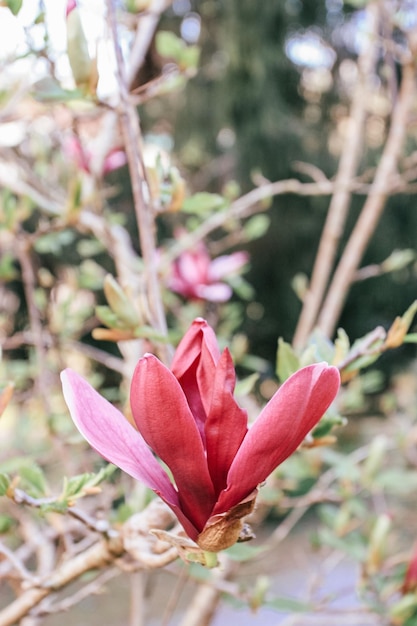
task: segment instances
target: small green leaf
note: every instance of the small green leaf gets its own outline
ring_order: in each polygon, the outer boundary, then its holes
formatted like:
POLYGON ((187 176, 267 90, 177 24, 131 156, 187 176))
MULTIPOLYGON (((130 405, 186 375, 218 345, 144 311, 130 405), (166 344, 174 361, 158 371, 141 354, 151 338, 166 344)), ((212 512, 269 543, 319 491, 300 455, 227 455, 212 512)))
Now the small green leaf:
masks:
POLYGON ((414 471, 397 468, 391 468, 377 474, 374 480, 374 485, 387 491, 393 494, 406 495, 413 492, 417 487, 417 473, 414 471))
POLYGON ((397 271, 402 269, 413 262, 416 258, 416 254, 415 250, 411 249, 404 249, 402 250, 394 250, 388 258, 384 260, 381 266, 382 270, 386 272, 392 272, 397 271))
POLYGON ((343 537, 339 537, 330 530, 326 528, 321 528, 318 533, 318 538, 321 544, 325 545, 338 550, 348 555, 358 562, 363 561, 366 555, 367 547, 363 543, 361 537, 357 534, 352 533, 343 537))
POLYGON ((74 241, 75 235, 73 231, 68 229, 59 232, 49 233, 38 238, 35 243, 35 248, 38 253, 46 253, 59 254, 62 252, 62 248, 69 245, 74 241))
POLYGON ((95 475, 91 473, 87 473, 79 475, 64 480, 63 499, 66 500, 80 494, 83 489, 88 483, 92 478, 95 475))
POLYGON ((194 45, 190 45, 185 47, 182 51, 178 58, 180 69, 197 69, 199 61, 200 55, 200 48, 194 45))
POLYGON ((88 473, 82 474, 69 478, 70 479, 65 478, 61 499, 64 501, 78 496, 79 497, 85 495, 85 491, 89 488, 95 487, 108 478, 114 473, 117 468, 113 464, 108 464, 96 473, 88 473))
POLYGON ((14 260, 13 256, 5 252, 0 259, 0 280, 8 281, 12 281, 18 277, 18 272, 15 266, 14 260))
POLYGON ((0 534, 7 533, 14 524, 14 519, 7 515, 0 515, 0 534))
POLYGON ((126 328, 135 328, 140 322, 138 314, 133 304, 126 293, 116 280, 111 274, 107 274, 104 280, 104 291, 108 304, 119 320, 124 324, 126 328))
POLYGON ((333 344, 320 330, 316 329, 312 334, 310 338, 309 345, 314 348, 315 362, 327 361, 327 363, 333 363, 334 353, 335 349, 333 344))
POLYGON ((417 626, 417 615, 414 614, 417 610, 417 595, 414 593, 410 593, 405 595, 397 602, 391 607, 389 613, 392 618, 400 618, 402 622, 395 622, 398 623, 404 624, 404 626, 417 626), (407 621, 404 623, 405 618, 407 621))
POLYGON ((403 343, 417 343, 417 333, 410 333, 404 337, 403 343))
POLYGON ((243 228, 246 238, 250 241, 261 237, 266 234, 270 226, 270 217, 264 214, 259 214, 261 215, 256 215, 246 221, 243 228))
POLYGON ((155 39, 156 49, 161 56, 171 58, 177 61, 179 61, 182 54, 186 46, 185 42, 171 31, 159 31, 156 35, 155 39))
POLYGON ((8 8, 9 8, 13 15, 17 16, 23 4, 23 0, 6 0, 6 4, 8 8))
POLYGON ((70 102, 76 100, 82 100, 84 97, 82 91, 78 89, 71 90, 63 89, 55 79, 49 78, 44 78, 36 82, 33 87, 35 99, 41 102, 70 102))
POLYGON ((313 438, 318 439, 324 437, 330 433, 334 428, 340 426, 344 426, 347 422, 346 418, 338 415, 325 414, 321 419, 318 424, 314 429, 312 433, 313 438))
POLYGON ((300 362, 291 345, 283 340, 282 338, 279 338, 278 342, 276 375, 282 383, 289 378, 294 373, 300 368, 300 362))
POLYGON ((245 542, 246 543, 237 543, 232 546, 226 550, 226 552, 230 559, 234 561, 241 562, 247 561, 261 554, 269 549, 268 546, 252 546, 245 542))
POLYGON ((286 612, 302 613, 312 611, 315 609, 311 604, 302 601, 295 598, 291 598, 277 597, 264 603, 264 606, 270 607, 280 612, 286 612))
POLYGON ((0 496, 4 496, 6 493, 9 487, 10 481, 9 477, 5 474, 0 474, 0 496))
POLYGON ((225 207, 227 202, 223 196, 206 192, 198 192, 184 201, 182 209, 185 213, 191 213, 204 214, 225 207))
POLYGON ((25 466, 20 467, 19 475, 23 483, 24 488, 32 495, 37 497, 45 495, 47 489, 45 476, 43 471, 37 464, 33 463, 32 464, 25 466))
POLYGON ((335 340, 335 348, 336 358, 337 362, 338 362, 345 358, 349 351, 350 345, 349 337, 343 328, 339 328, 337 332, 337 337, 335 340))
POLYGON ((242 397, 246 396, 252 392, 255 385, 259 378, 259 374, 256 372, 243 379, 238 381, 236 385, 235 392, 236 396, 240 396, 242 397))
POLYGON ((123 327, 118 317, 108 306, 104 305, 100 305, 95 308, 95 313, 97 317, 103 324, 109 328, 115 328, 117 329, 123 327))

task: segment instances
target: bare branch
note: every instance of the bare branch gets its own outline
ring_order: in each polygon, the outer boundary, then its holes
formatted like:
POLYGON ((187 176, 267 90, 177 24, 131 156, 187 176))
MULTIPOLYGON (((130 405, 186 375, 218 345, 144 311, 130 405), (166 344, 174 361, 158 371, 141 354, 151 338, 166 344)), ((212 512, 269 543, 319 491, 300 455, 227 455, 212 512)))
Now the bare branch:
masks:
POLYGON ((409 113, 413 101, 415 90, 415 62, 411 60, 403 66, 402 81, 398 98, 393 111, 391 126, 388 137, 375 177, 372 188, 350 237, 334 275, 320 315, 318 321, 318 326, 326 336, 330 336, 333 332, 343 307, 349 289, 369 241, 373 234, 384 209, 387 197, 390 191, 390 181, 395 175, 400 157, 402 148, 407 132, 409 113))
MULTIPOLYGON (((155 215, 151 202, 149 189, 146 178, 146 173, 141 151, 142 141, 138 114, 130 99, 128 90, 122 53, 118 39, 116 13, 114 0, 107 0, 108 16, 116 58, 119 93, 119 116, 122 127, 129 167, 135 209, 139 230, 140 244, 146 272, 146 283, 148 292, 149 306, 153 318, 151 322, 154 328, 166 335, 167 328, 157 271, 154 215, 155 215)), ((161 350, 165 353, 165 360, 168 361, 167 346, 162 346, 161 350)))
POLYGON ((336 187, 330 203, 327 216, 315 261, 309 287, 303 301, 303 305, 294 336, 293 344, 296 349, 303 347, 316 322, 334 263, 340 239, 342 235, 348 212, 351 195, 349 187, 349 182, 355 175, 360 157, 364 134, 363 130, 366 117, 367 97, 369 90, 369 83, 376 60, 378 48, 376 39, 379 23, 379 5, 376 1, 367 5, 370 26, 367 42, 358 61, 359 79, 354 93, 346 138, 340 160, 336 180, 336 187))

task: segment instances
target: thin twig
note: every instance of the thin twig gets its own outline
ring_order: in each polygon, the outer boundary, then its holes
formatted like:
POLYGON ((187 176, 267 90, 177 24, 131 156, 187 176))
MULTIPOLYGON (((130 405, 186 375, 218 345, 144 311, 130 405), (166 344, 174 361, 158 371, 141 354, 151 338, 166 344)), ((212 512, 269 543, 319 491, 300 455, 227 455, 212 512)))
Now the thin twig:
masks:
POLYGON ((50 414, 49 391, 50 387, 49 380, 49 370, 47 366, 46 355, 43 334, 43 327, 41 319, 41 314, 35 302, 36 278, 34 270, 34 266, 30 255, 31 253, 30 245, 24 236, 20 235, 16 241, 16 249, 18 258, 21 268, 22 279, 27 307, 31 332, 34 339, 34 344, 36 356, 38 375, 35 383, 39 397, 42 401, 45 409, 46 414, 50 414))
POLYGON ((134 41, 130 53, 128 67, 126 73, 127 84, 131 90, 139 69, 144 65, 145 58, 150 46, 161 15, 171 2, 170 0, 152 0, 145 13, 139 17, 134 41))
POLYGON ((37 579, 24 565, 22 561, 18 558, 16 554, 0 541, 0 552, 10 563, 12 567, 20 576, 22 580, 33 582, 37 579))
POLYGON ((347 132, 336 178, 336 188, 331 200, 313 269, 310 284, 303 301, 303 305, 294 336, 293 343, 294 347, 298 349, 303 347, 316 322, 317 318, 333 267, 338 247, 345 225, 352 193, 349 187, 349 183, 353 178, 357 169, 364 137, 363 130, 367 112, 367 94, 369 90, 369 82, 376 60, 378 48, 376 41, 378 25, 379 4, 374 2, 369 4, 367 8, 370 27, 366 44, 358 61, 359 79, 354 93, 347 132))
POLYGON ((393 111, 391 126, 370 193, 349 239, 334 275, 318 320, 318 327, 327 336, 331 336, 339 318, 351 284, 369 241, 373 234, 384 209, 390 188, 390 181, 395 175, 403 144, 407 133, 409 113, 413 101, 415 90, 415 67, 413 59, 403 65, 402 81, 398 98, 393 111))
MULTIPOLYGON (((108 17, 115 52, 119 93, 119 116, 124 136, 125 146, 128 162, 136 215, 138 224, 142 256, 144 261, 149 302, 149 306, 153 319, 150 320, 153 327, 163 334, 167 334, 167 328, 157 270, 157 260, 155 234, 154 212, 151 203, 149 189, 146 179, 146 174, 141 151, 142 141, 138 114, 134 106, 131 102, 128 90, 123 57, 118 38, 116 11, 114 0, 107 0, 108 17)), ((161 347, 161 351, 165 353, 165 360, 169 360, 167 352, 167 345, 161 347)))
POLYGON ((32 611, 33 615, 43 617, 49 615, 63 612, 68 610, 79 603, 86 598, 92 595, 96 595, 103 592, 103 586, 110 580, 121 574, 121 571, 117 568, 111 568, 97 576, 92 582, 85 584, 72 595, 54 604, 49 603, 44 605, 43 603, 36 609, 32 611))
POLYGON ((70 560, 62 563, 48 576, 44 579, 41 587, 33 588, 23 592, 19 597, 0 612, 0 626, 12 626, 26 615, 32 608, 36 606, 46 597, 53 592, 62 588, 72 581, 77 579, 86 572, 95 569, 99 569, 112 563, 119 556, 123 555, 123 545, 120 537, 109 541, 101 541, 96 543, 89 549, 70 560))

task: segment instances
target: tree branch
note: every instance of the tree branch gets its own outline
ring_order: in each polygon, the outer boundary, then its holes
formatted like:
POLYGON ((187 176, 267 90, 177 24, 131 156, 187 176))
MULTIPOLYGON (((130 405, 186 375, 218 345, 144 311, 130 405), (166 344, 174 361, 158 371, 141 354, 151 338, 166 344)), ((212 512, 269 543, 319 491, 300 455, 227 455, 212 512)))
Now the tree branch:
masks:
MULTIPOLYGON (((151 202, 149 188, 146 178, 146 173, 141 151, 142 141, 138 113, 130 100, 122 53, 118 39, 116 12, 114 0, 107 0, 108 16, 116 59, 118 84, 119 88, 119 116, 123 132, 132 188, 135 209, 139 231, 140 244, 146 273, 146 283, 150 309, 152 316, 151 323, 154 328, 164 334, 168 333, 157 272, 154 212, 151 202)), ((165 360, 168 361, 167 346, 163 346, 162 350, 165 354, 165 360)))
POLYGON ((363 131, 367 113, 367 95, 369 91, 369 84, 375 64, 378 50, 377 41, 380 8, 376 1, 368 5, 367 9, 370 25, 367 42, 358 61, 359 78, 353 97, 350 117, 343 149, 335 182, 336 188, 332 197, 314 265, 309 287, 305 296, 293 341, 294 348, 303 348, 316 322, 336 256, 337 250, 347 217, 352 192, 348 184, 354 177, 360 158, 364 135, 363 131))
POLYGON ((326 336, 332 335, 339 318, 351 284, 369 241, 373 234, 384 209, 390 190, 390 182, 395 175, 403 144, 406 136, 410 109, 413 101, 415 90, 415 70, 414 61, 410 59, 403 66, 403 75, 399 95, 393 111, 391 126, 388 137, 372 186, 370 193, 349 239, 334 275, 318 321, 318 326, 326 336))

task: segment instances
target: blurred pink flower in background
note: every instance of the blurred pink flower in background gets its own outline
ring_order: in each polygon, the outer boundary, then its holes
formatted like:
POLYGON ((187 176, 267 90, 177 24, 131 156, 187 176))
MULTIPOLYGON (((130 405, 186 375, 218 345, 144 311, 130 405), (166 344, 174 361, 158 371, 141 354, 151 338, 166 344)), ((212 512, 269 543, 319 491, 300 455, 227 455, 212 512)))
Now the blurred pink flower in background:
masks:
MULTIPOLYGON (((81 170, 89 174, 98 174, 93 168, 94 156, 89 150, 84 149, 79 138, 73 134, 72 136, 68 137, 64 145, 64 150, 66 154, 77 166, 81 170)), ((101 174, 105 175, 124 166, 127 162, 126 154, 123 148, 115 147, 110 150, 106 155, 101 170, 101 174)))
POLYGON ((212 260, 206 247, 203 242, 199 242, 192 250, 184 251, 173 263, 171 276, 168 281, 168 287, 188 299, 200 299, 215 302, 224 302, 230 299, 232 295, 232 289, 223 279, 230 275, 237 274, 249 260, 248 252, 241 251, 226 255, 220 256, 212 260))
POLYGON ((174 512, 188 536, 204 550, 214 552, 230 547, 238 540, 243 527, 242 519, 253 510, 259 485, 286 459, 295 451, 335 398, 339 388, 340 378, 338 370, 323 363, 307 366, 294 373, 279 389, 263 409, 254 424, 248 429, 247 412, 238 405, 233 395, 236 377, 231 355, 227 349, 220 353, 215 334, 205 320, 197 318, 178 346, 170 370, 153 355, 148 354, 139 360, 132 378, 130 397, 131 408, 137 431, 128 421, 125 416, 94 390, 86 381, 73 371, 67 369, 61 374, 64 396, 75 425, 92 447, 104 457, 156 492, 174 512), (172 476, 171 480, 150 449, 168 466, 172 476))

